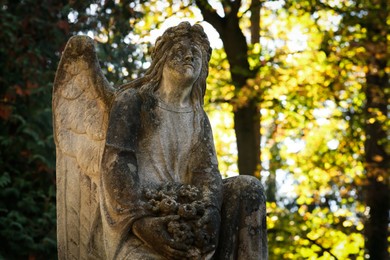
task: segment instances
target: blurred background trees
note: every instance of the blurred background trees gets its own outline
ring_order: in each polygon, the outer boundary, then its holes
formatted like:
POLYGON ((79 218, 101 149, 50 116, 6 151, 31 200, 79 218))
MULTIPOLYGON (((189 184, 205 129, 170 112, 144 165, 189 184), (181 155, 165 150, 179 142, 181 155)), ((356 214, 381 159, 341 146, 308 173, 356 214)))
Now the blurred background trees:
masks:
POLYGON ((390 133, 389 110, 389 8, 385 0, 366 1, 356 0, 325 1, 315 0, 255 1, 141 1, 99 1, 95 2, 55 0, 34 1, 30 0, 7 1, 1 0, 0 13, 0 215, 0 259, 56 259, 55 214, 55 153, 52 135, 51 114, 51 87, 62 50, 71 35, 82 33, 95 38, 99 57, 107 78, 116 86, 133 79, 148 66, 151 35, 173 18, 203 20, 214 28, 212 39, 219 33, 220 43, 216 45, 210 64, 210 75, 205 107, 212 122, 221 172, 225 177, 237 174, 250 174, 260 178, 266 186, 267 200, 270 259, 388 259, 388 255, 390 133))
POLYGON ((104 5, 93 5, 62 0, 45 0, 41 1, 25 0, 8 1, 2 0, 0 7, 0 116, 0 241, 0 259, 56 259, 55 163, 55 151, 52 132, 51 97, 53 79, 62 51, 70 36, 81 32, 104 38, 99 46, 99 53, 105 62, 103 66, 112 73, 107 73, 109 80, 118 80, 126 71, 121 68, 125 67, 130 71, 135 71, 136 64, 126 57, 133 57, 135 47, 126 43, 126 35, 133 29, 129 25, 129 19, 138 19, 141 13, 134 11, 129 5, 131 1, 109 2, 104 5), (114 24, 112 15, 119 19, 114 24))
POLYGON ((55 157, 51 126, 51 87, 62 45, 69 34, 67 15, 61 11, 67 1, 1 1, 0 10, 0 87, 0 218, 0 259, 10 259, 44 257, 52 257, 56 252, 56 240, 55 225, 56 221, 55 200, 55 157))

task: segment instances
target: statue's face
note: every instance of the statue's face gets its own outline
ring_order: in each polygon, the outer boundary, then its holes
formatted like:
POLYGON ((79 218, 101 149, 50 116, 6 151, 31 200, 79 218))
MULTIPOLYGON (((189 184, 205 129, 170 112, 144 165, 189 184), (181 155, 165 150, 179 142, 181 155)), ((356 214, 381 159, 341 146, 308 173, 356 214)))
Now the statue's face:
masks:
POLYGON ((199 76, 201 71, 202 61, 202 53, 199 47, 193 44, 189 39, 186 39, 177 43, 172 47, 170 51, 166 62, 164 66, 163 72, 164 76, 167 76, 176 80, 182 80, 188 82, 192 84, 196 81, 199 76))

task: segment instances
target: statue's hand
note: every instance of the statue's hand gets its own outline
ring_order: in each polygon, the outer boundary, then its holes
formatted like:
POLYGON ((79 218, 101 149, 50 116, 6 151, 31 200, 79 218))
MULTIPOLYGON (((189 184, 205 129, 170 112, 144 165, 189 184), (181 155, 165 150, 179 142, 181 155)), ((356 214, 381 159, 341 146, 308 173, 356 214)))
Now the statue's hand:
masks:
POLYGON ((198 221, 197 226, 201 229, 199 229, 201 233, 197 233, 197 240, 199 244, 198 247, 202 249, 203 254, 213 250, 216 248, 218 242, 220 223, 220 214, 218 210, 214 207, 210 207, 206 209, 206 210, 203 216, 198 221))
POLYGON ((167 231, 167 226, 169 222, 180 219, 180 217, 176 215, 169 215, 171 216, 157 217, 148 217, 137 220, 133 225, 133 233, 148 246, 152 248, 163 256, 167 257, 170 259, 182 259, 186 258, 187 254, 188 246, 178 242, 175 242, 167 231))

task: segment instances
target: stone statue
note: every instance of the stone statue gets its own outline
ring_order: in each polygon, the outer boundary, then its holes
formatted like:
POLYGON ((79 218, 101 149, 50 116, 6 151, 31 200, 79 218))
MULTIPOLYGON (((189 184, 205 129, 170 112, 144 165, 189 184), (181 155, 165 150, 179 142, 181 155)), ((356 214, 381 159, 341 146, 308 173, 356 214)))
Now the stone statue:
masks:
POLYGON ((208 39, 201 26, 184 22, 167 30, 157 41, 153 52, 151 65, 143 77, 115 89, 111 88, 101 71, 92 40, 85 36, 76 36, 70 39, 61 58, 54 85, 53 100, 54 130, 57 158, 57 194, 58 248, 59 259, 267 259, 267 244, 265 199, 261 185, 255 177, 241 176, 222 180, 218 168, 210 123, 202 107, 211 50, 208 39))

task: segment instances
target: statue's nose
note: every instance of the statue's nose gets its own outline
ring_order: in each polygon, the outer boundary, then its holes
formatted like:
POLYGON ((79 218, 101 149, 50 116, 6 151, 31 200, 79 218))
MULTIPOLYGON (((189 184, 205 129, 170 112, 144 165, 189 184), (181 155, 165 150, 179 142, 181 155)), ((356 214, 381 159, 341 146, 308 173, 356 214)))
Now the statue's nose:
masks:
POLYGON ((189 51, 188 51, 185 56, 185 61, 188 62, 193 62, 193 56, 191 52, 189 51))

